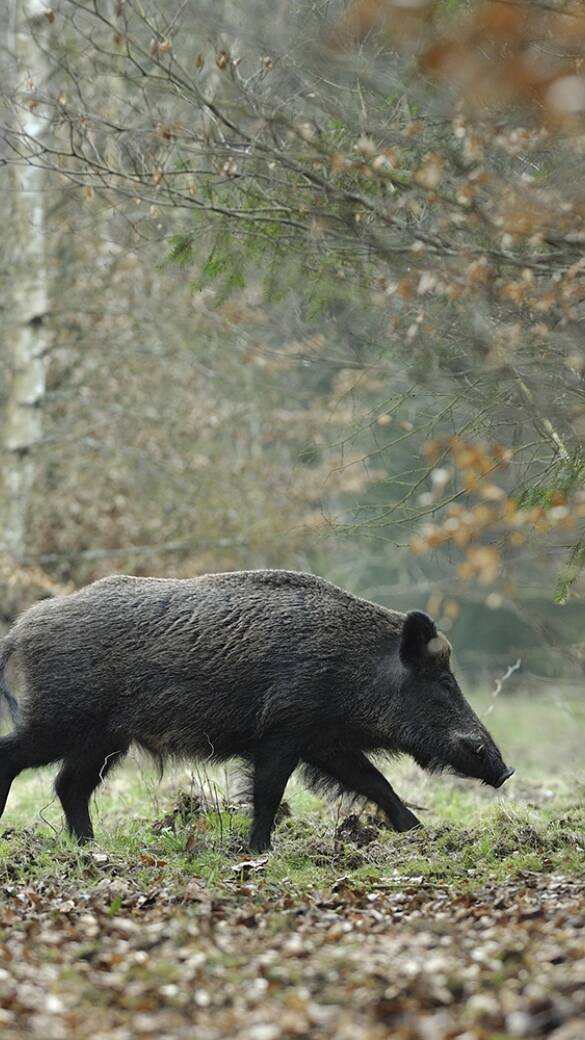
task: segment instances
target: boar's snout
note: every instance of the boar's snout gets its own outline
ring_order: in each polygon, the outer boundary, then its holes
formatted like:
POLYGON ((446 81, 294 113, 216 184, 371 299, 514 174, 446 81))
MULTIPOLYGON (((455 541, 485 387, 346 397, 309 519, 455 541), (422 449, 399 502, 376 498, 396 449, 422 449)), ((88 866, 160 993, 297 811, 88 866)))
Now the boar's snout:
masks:
POLYGON ((480 733, 472 737, 466 736, 461 736, 457 739, 456 760, 456 770, 464 776, 477 778, 486 784, 495 788, 501 787, 514 773, 514 769, 507 767, 503 760, 499 750, 487 731, 482 727, 480 733))
POLYGON ((500 787, 513 775, 515 771, 513 768, 509 768, 505 767, 498 780, 494 782, 492 786, 496 788, 500 787))

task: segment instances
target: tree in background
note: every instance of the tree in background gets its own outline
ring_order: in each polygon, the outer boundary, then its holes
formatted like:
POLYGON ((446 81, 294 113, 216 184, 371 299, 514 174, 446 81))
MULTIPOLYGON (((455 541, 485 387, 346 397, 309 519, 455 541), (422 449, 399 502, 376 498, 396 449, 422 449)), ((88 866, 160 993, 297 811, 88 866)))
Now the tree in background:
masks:
POLYGON ((199 567, 308 561, 319 529, 338 539, 331 565, 340 578, 365 590, 418 586, 445 626, 462 623, 461 601, 496 615, 506 606, 554 642, 560 638, 548 607, 539 614, 533 600, 557 575, 557 599, 577 595, 583 555, 583 253, 585 208, 580 183, 583 143, 585 19, 579 5, 489 2, 455 5, 368 0, 312 5, 204 3, 64 2, 46 13, 51 79, 23 85, 4 125, 4 157, 11 167, 38 169, 66 197, 62 212, 70 248, 69 311, 57 300, 48 443, 52 458, 43 465, 30 554, 53 574, 74 582, 95 574, 98 560, 152 570, 199 567), (31 105, 48 116, 42 137, 26 126, 31 105))
MULTIPOLYGON (((5 184, 9 198, 4 214, 3 259, 6 315, 4 365, 8 388, 4 400, 0 507, 1 524, 6 550, 19 562, 26 553, 28 507, 36 469, 36 449, 42 435, 42 404, 45 393, 45 375, 47 343, 48 277, 45 247, 48 184, 46 172, 34 163, 10 168, 5 184)), ((44 5, 33 1, 22 5, 12 4, 6 15, 7 52, 14 58, 8 70, 14 93, 36 81, 46 91, 50 65, 47 57, 48 27, 44 5)), ((22 113, 19 127, 29 141, 41 148, 51 123, 39 105, 30 104, 22 113)))

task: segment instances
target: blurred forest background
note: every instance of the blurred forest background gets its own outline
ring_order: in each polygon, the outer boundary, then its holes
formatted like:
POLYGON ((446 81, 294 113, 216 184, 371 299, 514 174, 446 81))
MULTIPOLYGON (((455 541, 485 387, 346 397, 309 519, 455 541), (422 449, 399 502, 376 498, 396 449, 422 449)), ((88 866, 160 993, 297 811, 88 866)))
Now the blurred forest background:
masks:
POLYGON ((8 0, 0 10, 0 212, 1 346, 0 614, 3 627, 30 602, 113 572, 185 576, 215 570, 269 566, 311 570, 388 606, 431 611, 454 643, 465 673, 486 679, 523 660, 513 681, 580 678, 584 662, 585 378, 585 14, 582 3, 322 0, 236 2, 232 0, 8 0))

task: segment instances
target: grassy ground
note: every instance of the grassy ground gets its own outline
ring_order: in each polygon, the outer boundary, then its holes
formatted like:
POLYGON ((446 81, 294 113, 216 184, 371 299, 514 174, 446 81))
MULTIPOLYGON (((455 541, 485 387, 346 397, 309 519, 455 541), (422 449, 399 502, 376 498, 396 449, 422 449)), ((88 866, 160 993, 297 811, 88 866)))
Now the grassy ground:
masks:
MULTIPOLYGON (((408 760, 389 765, 393 784, 406 801, 417 807, 425 830, 400 836, 384 828, 367 807, 347 801, 328 803, 309 793, 295 777, 287 789, 285 805, 263 875, 276 880, 284 876, 304 884, 322 883, 343 868, 362 875, 421 875, 459 884, 506 876, 524 869, 579 871, 585 866, 584 851, 576 837, 585 822, 585 703, 575 696, 519 695, 493 703, 487 698, 475 698, 480 714, 492 709, 486 719, 506 758, 516 769, 516 776, 497 792, 470 781, 429 777, 408 760)), ((248 807, 241 803, 240 780, 236 771, 181 767, 168 771, 161 782, 149 762, 137 755, 108 779, 93 804, 97 848, 121 863, 163 858, 168 872, 177 878, 197 876, 218 885, 244 850, 249 822, 248 807)), ((0 844, 0 871, 30 877, 30 863, 24 854, 28 843, 36 845, 35 869, 42 873, 45 859, 53 864, 56 855, 72 866, 85 861, 64 831, 61 809, 52 791, 53 771, 48 769, 22 775, 13 786, 3 821, 4 837, 0 844)))
POLYGON ((585 871, 585 704, 577 696, 546 693, 477 700, 509 763, 516 767, 516 776, 497 793, 470 782, 428 777, 408 761, 392 764, 391 779, 403 798, 419 808, 425 830, 400 836, 383 828, 368 806, 323 803, 292 779, 270 856, 248 861, 243 844, 250 818, 236 797, 238 782, 232 775, 178 769, 159 781, 146 762, 131 761, 109 779, 93 808, 97 839, 92 849, 78 850, 64 833, 59 806, 52 798, 49 770, 19 778, 13 788, 0 833, 0 1032, 7 1037, 82 1038, 92 1035, 124 1040, 141 1035, 275 1040, 281 1036, 403 1037, 407 1040, 501 1040, 506 1037, 551 1035, 563 1040, 583 1037, 579 985, 585 993, 585 908, 582 881, 585 871))

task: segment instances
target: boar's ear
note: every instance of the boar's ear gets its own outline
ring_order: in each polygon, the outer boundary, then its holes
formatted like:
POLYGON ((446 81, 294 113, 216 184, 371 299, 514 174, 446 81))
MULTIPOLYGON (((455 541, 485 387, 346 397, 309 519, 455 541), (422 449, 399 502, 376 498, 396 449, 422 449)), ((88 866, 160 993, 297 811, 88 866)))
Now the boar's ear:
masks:
POLYGON ((413 610, 408 613, 405 619, 402 631, 399 653, 401 661, 407 668, 416 668, 424 665, 429 653, 429 643, 438 637, 436 625, 432 618, 427 614, 418 610, 413 610))

